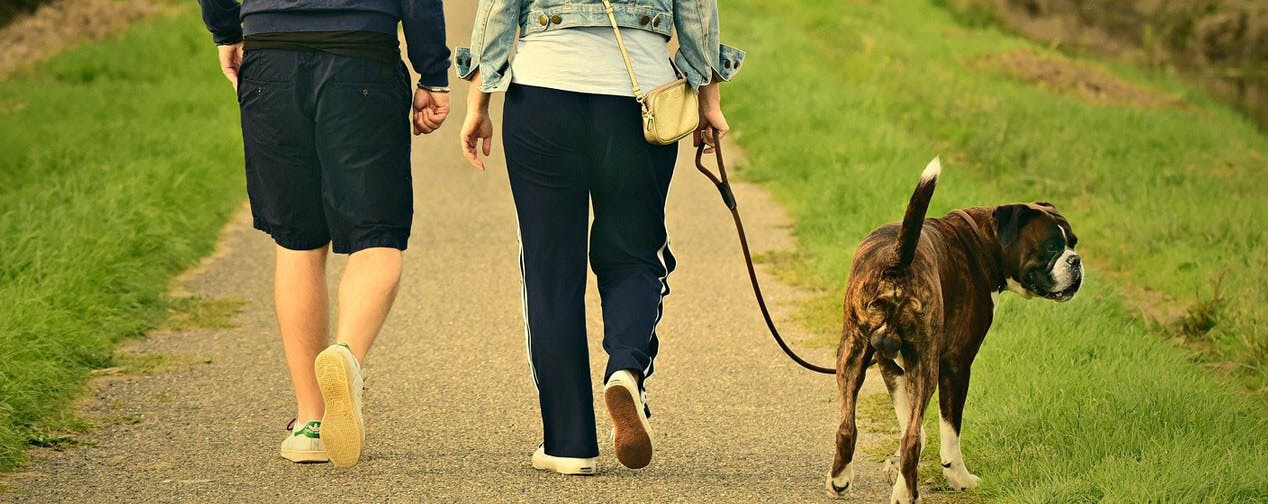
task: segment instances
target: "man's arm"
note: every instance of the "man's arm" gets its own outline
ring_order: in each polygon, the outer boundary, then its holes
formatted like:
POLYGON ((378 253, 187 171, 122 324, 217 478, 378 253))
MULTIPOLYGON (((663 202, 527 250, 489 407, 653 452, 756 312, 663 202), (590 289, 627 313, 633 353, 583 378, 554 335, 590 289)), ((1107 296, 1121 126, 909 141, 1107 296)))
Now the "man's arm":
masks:
POLYGON ((241 5, 235 0, 199 0, 203 20, 208 29, 213 34, 213 39, 217 45, 226 45, 241 42, 242 36, 240 13, 241 5))
POLYGON ((408 57, 415 70, 420 76, 419 86, 443 87, 448 85, 448 71, 450 64, 450 51, 446 44, 446 31, 442 0, 401 0, 401 6, 403 29, 408 49, 408 57))
POLYGON ((236 89, 238 78, 238 71, 242 58, 242 41, 243 37, 240 16, 241 5, 235 0, 199 0, 203 20, 218 48, 221 70, 236 89))

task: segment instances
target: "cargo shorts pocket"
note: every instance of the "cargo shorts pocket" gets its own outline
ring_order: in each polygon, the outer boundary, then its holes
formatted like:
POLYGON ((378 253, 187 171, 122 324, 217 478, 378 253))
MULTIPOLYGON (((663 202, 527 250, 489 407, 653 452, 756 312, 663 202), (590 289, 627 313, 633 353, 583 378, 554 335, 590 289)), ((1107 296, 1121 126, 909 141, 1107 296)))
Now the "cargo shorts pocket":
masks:
POLYGON ((408 144, 410 131, 408 120, 412 100, 407 88, 397 83, 351 83, 329 82, 323 92, 317 109, 318 138, 332 147, 349 146, 408 144))

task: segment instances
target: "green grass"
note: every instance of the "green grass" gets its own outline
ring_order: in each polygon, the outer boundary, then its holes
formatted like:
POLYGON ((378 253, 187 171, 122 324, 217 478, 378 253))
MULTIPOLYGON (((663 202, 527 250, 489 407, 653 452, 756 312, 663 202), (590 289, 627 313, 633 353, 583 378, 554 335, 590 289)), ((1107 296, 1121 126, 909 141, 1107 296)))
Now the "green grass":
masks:
POLYGON ((173 297, 170 301, 169 313, 166 321, 161 325, 162 329, 174 331, 186 331, 196 329, 224 329, 236 327, 232 318, 237 315, 246 304, 245 300, 236 298, 208 299, 197 296, 173 297))
POLYGON ((171 279, 211 251, 220 228, 242 201, 241 149, 231 88, 218 72, 214 46, 202 27, 195 8, 185 6, 178 15, 146 21, 114 40, 71 50, 0 83, 0 215, 0 405, 0 469, 11 469, 22 463, 24 446, 65 444, 64 433, 85 428, 66 408, 92 369, 115 366, 115 344, 142 334, 166 320, 172 301, 166 296, 171 279))
POLYGON ((875 226, 899 219, 924 163, 941 153, 945 170, 929 214, 941 215, 951 208, 1043 199, 1054 202, 1073 223, 1090 274, 1080 297, 1066 305, 1006 295, 975 367, 963 438, 968 467, 984 478, 984 486, 972 496, 942 496, 946 501, 993 500, 1014 502, 1261 502, 1268 498, 1268 442, 1264 435, 1268 385, 1268 334, 1264 330, 1268 264, 1263 222, 1268 222, 1268 141, 1243 117, 1175 81, 1111 63, 1080 60, 1131 82, 1178 97, 1178 105, 1148 108, 1092 104, 974 64, 980 56, 1017 50, 1048 51, 1027 41, 952 15, 927 1, 737 0, 723 3, 724 39, 749 51, 743 70, 725 93, 725 107, 748 159, 742 176, 767 185, 795 216, 799 253, 777 257, 782 274, 823 293, 804 307, 801 317, 831 345, 839 328, 840 293, 855 245, 875 226))

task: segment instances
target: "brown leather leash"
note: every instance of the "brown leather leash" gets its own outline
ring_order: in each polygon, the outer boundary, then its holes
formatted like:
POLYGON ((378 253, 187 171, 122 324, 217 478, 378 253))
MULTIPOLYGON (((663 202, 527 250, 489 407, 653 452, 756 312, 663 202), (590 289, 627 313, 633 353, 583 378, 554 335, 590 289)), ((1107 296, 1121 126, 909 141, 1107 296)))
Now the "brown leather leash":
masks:
POLYGON ((835 369, 812 364, 795 354, 782 338, 774 324, 763 297, 753 262, 735 197, 730 186, 721 151, 720 139, 715 132, 713 145, 718 169, 717 177, 703 164, 702 159, 706 145, 699 130, 694 135, 694 141, 697 148, 695 159, 696 168, 713 182, 718 189, 724 202, 732 215, 746 262, 748 272, 756 299, 768 329, 781 349, 796 363, 811 371, 827 374, 836 374, 835 369))

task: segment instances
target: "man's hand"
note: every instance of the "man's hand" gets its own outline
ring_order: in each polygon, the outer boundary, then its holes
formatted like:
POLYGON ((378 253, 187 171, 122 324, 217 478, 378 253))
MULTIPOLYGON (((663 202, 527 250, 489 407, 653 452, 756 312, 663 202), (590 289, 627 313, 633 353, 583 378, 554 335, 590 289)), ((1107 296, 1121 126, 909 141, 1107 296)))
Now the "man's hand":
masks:
POLYGON ((239 70, 243 57, 243 42, 238 43, 222 45, 217 46, 219 59, 221 70, 236 90, 238 86, 239 74, 239 70))
POLYGON ((700 129, 703 134, 704 140, 708 146, 705 150, 706 153, 712 153, 714 149, 714 132, 720 140, 729 130, 729 125, 721 110, 719 83, 715 80, 710 83, 699 88, 699 101, 700 129))
POLYGON ((412 122, 414 135, 429 134, 440 128, 450 111, 448 93, 432 92, 422 89, 415 89, 412 108, 413 113, 412 122))

